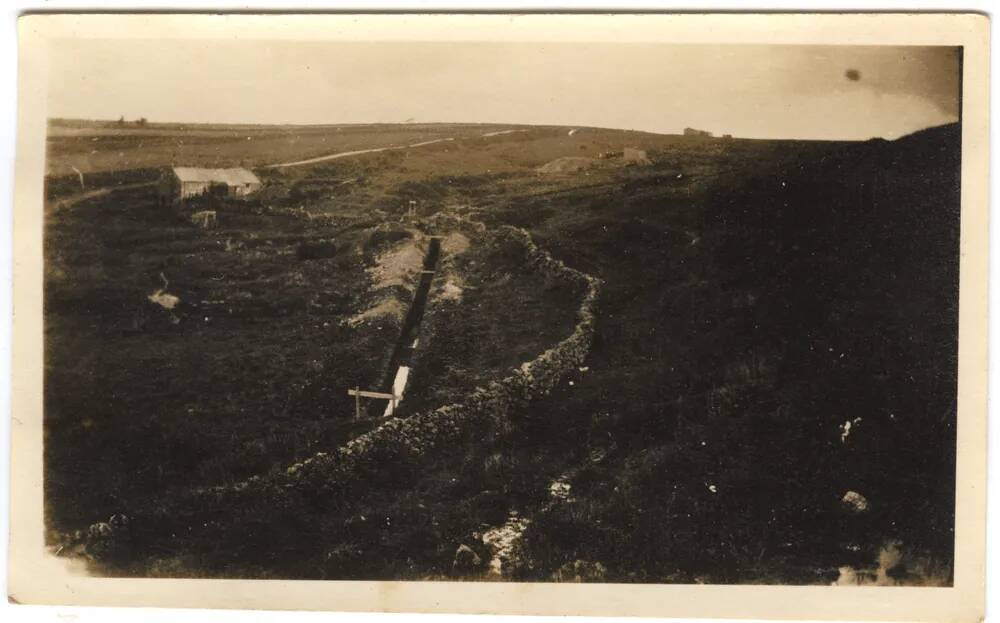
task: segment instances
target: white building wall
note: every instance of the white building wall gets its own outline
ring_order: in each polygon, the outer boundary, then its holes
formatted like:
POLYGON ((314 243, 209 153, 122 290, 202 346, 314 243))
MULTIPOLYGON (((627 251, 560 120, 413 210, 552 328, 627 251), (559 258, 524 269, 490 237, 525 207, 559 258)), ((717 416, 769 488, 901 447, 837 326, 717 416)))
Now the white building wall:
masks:
POLYGON ((209 182, 181 182, 180 194, 181 198, 196 196, 205 193, 209 187, 209 182))

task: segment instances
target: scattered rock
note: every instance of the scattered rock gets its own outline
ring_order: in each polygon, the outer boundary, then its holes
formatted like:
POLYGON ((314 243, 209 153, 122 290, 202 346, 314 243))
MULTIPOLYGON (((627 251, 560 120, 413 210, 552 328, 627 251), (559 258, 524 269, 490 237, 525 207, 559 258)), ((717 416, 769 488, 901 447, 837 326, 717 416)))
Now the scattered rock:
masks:
POLYGON ((553 574, 552 579, 559 582, 599 582, 604 580, 608 571, 601 563, 582 560, 576 560, 571 562, 568 562, 561 567, 553 574))
POLYGON ((869 507, 869 503, 865 497, 859 493, 854 491, 847 491, 844 495, 841 501, 844 506, 850 511, 856 513, 861 513, 867 511, 869 507))
POLYGON ((925 557, 914 556, 912 552, 905 552, 900 541, 889 541, 880 548, 876 566, 857 568, 859 567, 843 566, 838 568, 838 576, 832 585, 851 586, 893 586, 903 584, 925 586, 949 586, 951 582, 949 571, 925 557))
POLYGON ((163 273, 159 273, 164 284, 162 288, 158 288, 150 295, 146 298, 151 302, 157 304, 168 310, 173 310, 180 301, 179 297, 166 292, 170 282, 166 278, 163 273))
POLYGON ((550 496, 555 500, 563 501, 567 501, 571 499, 571 484, 561 479, 552 482, 549 487, 550 496))
POLYGON ((168 310, 173 310, 180 301, 179 297, 166 293, 162 289, 158 289, 146 298, 150 301, 168 310))
POLYGON ((496 576, 510 576, 522 564, 521 537, 530 524, 530 519, 521 517, 516 510, 511 510, 508 519, 503 525, 487 530, 482 536, 483 543, 490 548, 492 555, 489 565, 490 574, 496 576))
POLYGON ((460 301, 464 290, 453 282, 449 280, 442 287, 438 298, 441 300, 454 301, 460 301))
POLYGON ((453 561, 453 569, 459 572, 465 573, 469 573, 477 570, 483 563, 482 559, 473 549, 466 545, 462 544, 456 550, 453 561))
POLYGON ((857 417, 852 420, 848 420, 843 423, 840 427, 841 433, 840 440, 844 444, 851 433, 852 429, 856 427, 862 420, 863 418, 857 417))
POLYGON ((113 533, 113 529, 109 523, 103 522, 98 522, 90 526, 88 530, 88 536, 92 538, 108 537, 113 533))

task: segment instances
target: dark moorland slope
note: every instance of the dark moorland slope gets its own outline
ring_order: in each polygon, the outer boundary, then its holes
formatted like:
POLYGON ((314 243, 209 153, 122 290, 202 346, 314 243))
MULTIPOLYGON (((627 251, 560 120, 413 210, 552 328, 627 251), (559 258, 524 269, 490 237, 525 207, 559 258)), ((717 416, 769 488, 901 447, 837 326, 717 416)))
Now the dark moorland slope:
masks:
MULTIPOLYGON (((510 224, 526 228, 538 244, 567 264, 602 279, 592 351, 586 361, 547 397, 520 408, 501 429, 473 428, 417 465, 376 465, 362 484, 268 491, 238 503, 187 505, 188 497, 162 498, 101 561, 111 573, 352 579, 483 578, 486 569, 455 568, 455 550, 464 544, 488 560, 483 532, 504 523, 513 509, 527 520, 509 578, 545 581, 585 569, 584 579, 620 582, 829 583, 843 566, 873 568, 887 543, 904 551, 906 562, 891 570, 903 582, 948 581, 953 557, 959 221, 960 127, 952 124, 888 142, 814 143, 669 139, 648 147, 653 166, 595 170, 587 177, 545 178, 514 168, 500 176, 428 179, 419 188, 442 189, 426 204, 469 211, 489 226, 510 224), (868 510, 852 513, 841 500, 850 491, 864 496, 868 510), (564 488, 554 499, 553 482, 564 488)), ((484 308, 428 316, 429 361, 489 360, 461 336, 493 336, 478 349, 505 348, 481 314, 505 321, 504 301, 470 292, 467 300, 484 308)), ((415 176, 429 161, 439 176, 450 158, 471 168, 473 145, 458 141, 446 148, 408 155, 406 175, 415 176)), ((407 182, 394 188, 374 174, 368 184, 383 184, 394 205, 407 182)), ((531 153, 528 136, 512 135, 513 154, 531 153)), ((432 401, 417 372, 412 396, 432 401)))
POLYGON ((960 130, 948 125, 900 139, 834 147, 815 158, 791 160, 718 185, 684 216, 654 190, 643 197, 610 194, 606 200, 635 206, 614 222, 587 220, 543 227, 544 241, 569 261, 595 266, 607 283, 589 378, 534 413, 571 445, 588 443, 617 450, 577 475, 576 500, 538 518, 526 538, 544 573, 577 558, 602 561, 615 579, 745 582, 750 581, 827 581, 829 570, 841 564, 871 565, 884 543, 897 540, 916 555, 947 566, 952 557, 956 404, 960 130), (856 517, 839 502, 848 490, 868 499, 870 511, 856 517), (676 231, 691 228, 698 244, 685 241, 676 231))

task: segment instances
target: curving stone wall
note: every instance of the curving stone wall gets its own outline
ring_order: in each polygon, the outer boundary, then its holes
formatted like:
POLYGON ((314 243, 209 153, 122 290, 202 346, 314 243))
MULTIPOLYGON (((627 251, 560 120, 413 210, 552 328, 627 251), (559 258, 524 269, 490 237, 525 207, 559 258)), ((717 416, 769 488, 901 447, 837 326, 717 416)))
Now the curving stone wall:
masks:
MULTIPOLYGON (((330 487, 391 461, 401 463, 416 460, 432 450, 457 440, 475 423, 490 422, 502 430, 509 426, 509 417, 514 408, 550 392, 568 373, 582 364, 591 347, 595 320, 594 311, 601 283, 599 279, 569 267, 536 245, 527 231, 509 226, 488 230, 484 224, 456 216, 439 214, 425 221, 430 233, 458 230, 477 238, 490 237, 494 243, 514 242, 524 246, 527 267, 553 279, 567 281, 582 287, 583 293, 572 334, 502 378, 474 391, 462 401, 403 419, 393 418, 330 453, 321 452, 276 474, 257 476, 238 483, 194 490, 185 495, 185 502, 193 504, 209 499, 219 500, 253 493, 259 490, 285 491, 298 486, 330 487)), ((99 533, 84 539, 88 553, 96 554, 114 534, 99 533)), ((69 538, 68 542, 80 543, 80 538, 69 538)))
POLYGON ((577 314, 577 321, 572 334, 500 380, 492 382, 485 388, 479 388, 460 402, 441 407, 433 411, 404 419, 393 418, 368 433, 358 437, 331 454, 321 453, 288 468, 285 474, 296 479, 334 476, 339 471, 353 471, 362 466, 370 455, 377 455, 379 460, 405 460, 418 458, 434 448, 458 439, 471 422, 490 420, 501 427, 505 426, 513 407, 549 393, 567 373, 582 364, 591 347, 594 327, 594 308, 599 292, 600 280, 570 267, 536 246, 527 230, 506 226, 487 232, 484 224, 457 217, 440 214, 428 220, 428 226, 433 232, 446 228, 480 236, 485 235, 493 237, 495 242, 515 241, 525 247, 528 267, 550 278, 565 280, 583 286, 584 292, 577 314))

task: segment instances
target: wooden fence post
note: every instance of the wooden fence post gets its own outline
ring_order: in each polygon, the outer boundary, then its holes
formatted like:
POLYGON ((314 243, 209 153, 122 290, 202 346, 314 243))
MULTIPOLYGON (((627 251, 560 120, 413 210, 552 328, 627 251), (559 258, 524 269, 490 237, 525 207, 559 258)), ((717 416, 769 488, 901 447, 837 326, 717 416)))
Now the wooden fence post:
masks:
POLYGON ((360 390, 360 386, 356 386, 355 389, 347 389, 348 394, 355 397, 356 418, 361 419, 360 402, 360 398, 371 398, 387 400, 391 401, 392 411, 395 411, 396 407, 402 396, 392 393, 376 392, 364 390, 360 390))

